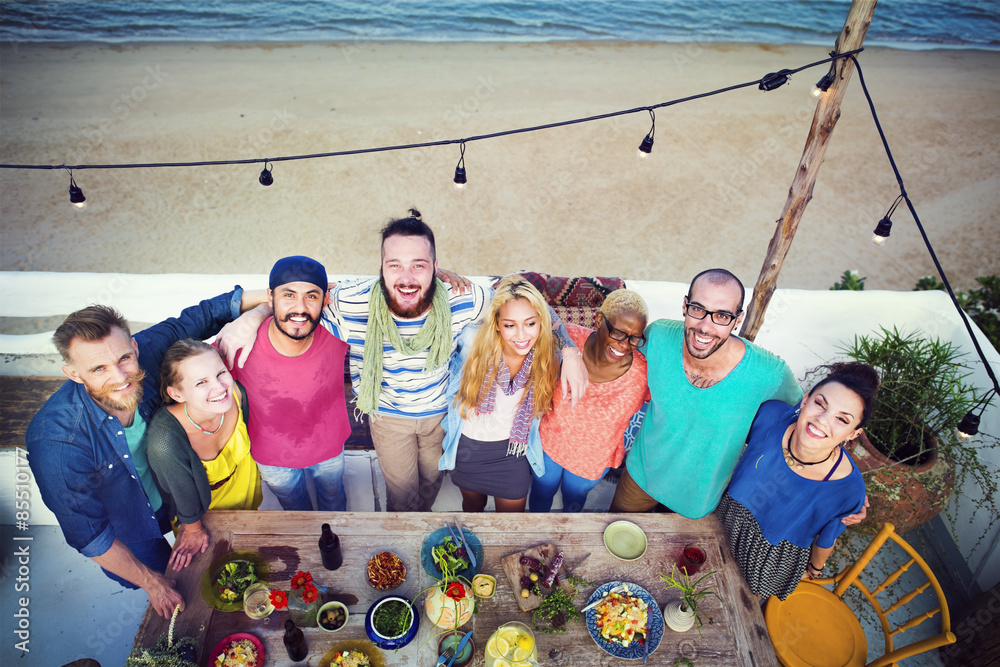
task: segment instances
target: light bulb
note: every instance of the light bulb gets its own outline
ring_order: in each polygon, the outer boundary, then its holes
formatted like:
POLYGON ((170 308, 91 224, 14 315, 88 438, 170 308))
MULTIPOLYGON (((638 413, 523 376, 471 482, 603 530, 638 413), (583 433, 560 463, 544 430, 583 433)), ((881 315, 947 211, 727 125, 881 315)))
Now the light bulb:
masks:
POLYGON ((272 175, 269 169, 265 165, 265 167, 260 174, 259 179, 258 179, 261 185, 266 187, 272 185, 273 181, 272 175))
POLYGON ((980 423, 980 417, 970 410, 963 418, 958 425, 957 429, 959 437, 963 439, 968 439, 977 434, 980 423))
POLYGON ((818 98, 822 95, 824 91, 819 87, 818 86, 814 86, 811 92, 811 93, 814 98, 818 98))
POLYGON ((648 134, 642 141, 638 148, 636 156, 639 161, 642 162, 646 161, 650 156, 654 144, 654 140, 651 134, 648 134))
POLYGON ((87 205, 86 200, 81 188, 74 183, 72 181, 69 190, 71 204, 77 209, 81 210, 85 209, 87 205))
POLYGON ((454 189, 458 192, 463 192, 465 187, 466 187, 467 181, 466 173, 464 167, 458 166, 460 167, 456 167, 453 183, 454 189))
POLYGON ((892 223, 888 216, 886 216, 879 221, 876 227, 873 231, 871 241, 874 246, 879 247, 884 246, 890 236, 892 223))

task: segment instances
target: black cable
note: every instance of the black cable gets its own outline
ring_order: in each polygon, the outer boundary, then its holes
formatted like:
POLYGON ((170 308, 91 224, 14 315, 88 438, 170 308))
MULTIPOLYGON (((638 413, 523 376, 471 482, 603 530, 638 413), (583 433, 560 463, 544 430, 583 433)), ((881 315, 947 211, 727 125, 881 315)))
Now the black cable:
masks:
POLYGON ((986 371, 993 383, 992 393, 1000 394, 1000 383, 995 375, 980 346, 966 314, 961 307, 942 266, 939 261, 930 242, 913 204, 906 192, 902 177, 894 160, 886 138, 879 121, 873 101, 866 85, 860 65, 852 53, 850 57, 857 70, 860 84, 867 100, 877 129, 883 144, 888 159, 894 173, 900 189, 900 195, 906 203, 920 233, 924 243, 942 280, 943 284, 971 338, 973 345, 985 367, 986 371))
MULTIPOLYGON (((760 79, 657 104, 547 124, 501 131, 464 138, 421 143, 278 157, 185 162, 93 165, 56 165, 0 164, 0 168, 15 169, 112 169, 214 166, 290 161, 334 157, 458 144, 541 130, 550 129, 599 120, 662 108, 712 96, 738 89, 756 85, 773 74, 768 74, 760 79)), ((864 49, 857 49, 843 53, 793 69, 781 70, 789 75, 845 57, 852 57, 864 49)))

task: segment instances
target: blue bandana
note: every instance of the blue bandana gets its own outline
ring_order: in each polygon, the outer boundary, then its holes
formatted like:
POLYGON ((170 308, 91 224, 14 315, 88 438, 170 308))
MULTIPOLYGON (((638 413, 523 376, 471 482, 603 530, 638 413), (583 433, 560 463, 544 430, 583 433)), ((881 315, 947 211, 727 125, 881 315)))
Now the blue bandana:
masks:
POLYGON ((317 286, 326 293, 328 287, 327 273, 323 265, 313 259, 303 256, 290 256, 277 261, 271 271, 269 278, 269 288, 273 290, 279 286, 294 282, 306 282, 317 286))

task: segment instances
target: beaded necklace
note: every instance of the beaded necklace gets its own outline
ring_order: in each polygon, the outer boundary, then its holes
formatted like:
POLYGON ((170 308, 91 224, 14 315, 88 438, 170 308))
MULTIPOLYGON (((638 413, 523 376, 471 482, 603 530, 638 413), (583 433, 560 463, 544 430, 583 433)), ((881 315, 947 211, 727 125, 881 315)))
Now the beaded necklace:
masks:
POLYGON ((190 423, 207 435, 214 435, 220 431, 224 423, 225 413, 222 414, 222 418, 218 427, 214 431, 210 431, 206 430, 193 420, 189 414, 186 403, 184 403, 183 410, 190 423))

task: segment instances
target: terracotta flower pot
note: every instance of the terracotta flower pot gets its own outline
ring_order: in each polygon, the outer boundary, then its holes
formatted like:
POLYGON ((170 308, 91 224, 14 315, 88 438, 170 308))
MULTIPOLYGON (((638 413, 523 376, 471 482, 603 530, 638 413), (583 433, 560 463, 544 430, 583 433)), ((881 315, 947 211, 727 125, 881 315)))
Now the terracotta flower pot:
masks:
POLYGON ((863 475, 870 504, 868 517, 862 525, 869 524, 876 529, 886 522, 894 523, 897 533, 904 533, 928 521, 939 514, 947 505, 955 486, 955 473, 950 461, 937 453, 937 441, 926 433, 928 447, 934 452, 930 459, 921 465, 914 466, 899 462, 887 457, 876 449, 863 432, 852 447, 848 447, 852 458, 863 475))

